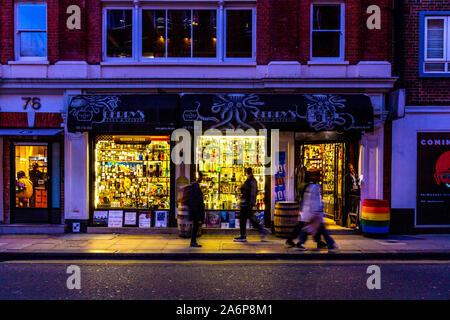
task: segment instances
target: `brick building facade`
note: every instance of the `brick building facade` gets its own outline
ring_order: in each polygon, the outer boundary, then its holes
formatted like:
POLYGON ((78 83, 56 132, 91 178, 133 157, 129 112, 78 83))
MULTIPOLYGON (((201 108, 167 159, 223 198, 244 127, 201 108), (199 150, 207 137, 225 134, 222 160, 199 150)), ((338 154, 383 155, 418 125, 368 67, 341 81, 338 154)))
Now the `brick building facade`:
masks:
MULTIPOLYGON (((61 1, 53 0, 41 1, 47 5, 46 30, 47 42, 45 59, 34 60, 18 58, 17 8, 20 1, 1 0, 0 13, 3 23, 0 27, 0 80, 2 84, 0 106, 3 118, 6 112, 24 112, 22 97, 39 97, 42 107, 34 113, 62 113, 67 128, 67 115, 70 99, 77 95, 99 94, 108 95, 126 94, 131 95, 168 93, 177 95, 190 93, 255 94, 344 94, 369 96, 373 109, 374 130, 360 131, 347 150, 354 150, 349 156, 365 179, 361 189, 361 198, 383 199, 383 153, 385 141, 384 126, 387 113, 385 99, 397 80, 390 71, 393 62, 392 31, 392 0, 347 0, 331 2, 306 0, 206 1, 173 1, 169 3, 149 1, 120 1, 83 0, 61 1), (156 9, 169 12, 178 8, 215 11, 217 57, 211 59, 173 58, 150 59, 141 54, 142 10, 156 9), (333 31, 338 40, 338 57, 313 57, 312 13, 318 5, 334 5, 333 10, 340 10, 341 15, 332 18, 339 22, 333 31), (228 59, 226 41, 227 13, 233 10, 251 10, 253 27, 249 38, 253 41, 251 57, 243 59, 228 59), (107 52, 108 10, 130 10, 132 19, 132 55, 125 58, 110 58, 107 52), (67 27, 67 21, 73 13, 67 9, 75 4, 80 10, 80 29, 67 27), (380 28, 368 28, 367 21, 374 14, 367 9, 374 4, 379 12, 380 28)), ((88 132, 70 133, 65 128, 62 156, 61 179, 66 197, 61 203, 62 212, 61 223, 79 220, 92 224, 92 195, 91 166, 93 134, 88 132)), ((310 136, 302 132, 290 131, 280 133, 280 146, 290 157, 286 162, 287 182, 287 200, 295 200, 294 178, 298 144, 326 139, 322 133, 310 136)), ((3 173, 3 203, 8 202, 7 186, 11 175, 7 168, 3 173)), ((10 148, 7 141, 20 141, 13 136, 3 136, 3 150, 10 148)), ((269 211, 273 211, 275 201, 273 191, 268 202, 269 211)), ((2 163, 8 164, 9 154, 5 150, 2 163)), ((31 127, 17 121, 13 128, 31 127)), ((9 213, 5 213, 2 221, 9 223, 9 213)), ((333 12, 324 10, 320 19, 333 12)), ((174 173, 177 178, 180 172, 178 167, 174 173)), ((271 189, 275 181, 271 178, 271 189)), ((38 129, 36 123, 32 129, 38 129)))

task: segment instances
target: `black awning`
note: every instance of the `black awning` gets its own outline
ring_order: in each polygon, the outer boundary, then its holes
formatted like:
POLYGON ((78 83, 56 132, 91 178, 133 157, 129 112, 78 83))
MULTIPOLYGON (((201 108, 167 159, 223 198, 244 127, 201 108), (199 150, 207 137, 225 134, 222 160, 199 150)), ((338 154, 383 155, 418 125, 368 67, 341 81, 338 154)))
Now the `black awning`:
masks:
POLYGON ((179 96, 172 94, 147 94, 141 95, 138 94, 134 95, 79 95, 72 98, 69 105, 68 112, 68 131, 72 132, 83 131, 87 131, 99 133, 142 133, 169 132, 175 129, 178 121, 176 116, 179 108, 179 96))
POLYGON ((193 128, 194 121, 202 121, 203 130, 212 128, 221 130, 232 129, 251 129, 272 128, 287 131, 307 132, 312 131, 373 131, 373 108, 369 97, 361 94, 234 94, 184 94, 181 99, 182 126, 189 129, 193 128))

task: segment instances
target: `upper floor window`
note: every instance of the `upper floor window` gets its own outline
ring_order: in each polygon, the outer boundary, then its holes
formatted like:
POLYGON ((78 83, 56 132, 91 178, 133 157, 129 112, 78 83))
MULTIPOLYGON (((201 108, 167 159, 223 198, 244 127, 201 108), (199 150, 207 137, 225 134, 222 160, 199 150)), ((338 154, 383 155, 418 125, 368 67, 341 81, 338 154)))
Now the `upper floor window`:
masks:
POLYGON ((139 61, 192 61, 192 59, 213 60, 240 59, 255 60, 255 8, 225 8, 220 11, 217 7, 185 8, 145 7, 139 8, 104 8, 104 39, 103 43, 104 60, 139 61))
POLYGON ((313 4, 311 11, 311 59, 344 59, 344 4, 313 4))
POLYGON ((423 44, 421 47, 423 57, 422 68, 422 73, 429 74, 446 74, 450 77, 450 15, 448 16, 426 16, 424 23, 424 39, 423 44))
POLYGON ((35 60, 46 59, 47 55, 47 7, 46 3, 38 2, 18 2, 16 5, 15 16, 16 14, 15 25, 15 44, 16 60, 35 60))

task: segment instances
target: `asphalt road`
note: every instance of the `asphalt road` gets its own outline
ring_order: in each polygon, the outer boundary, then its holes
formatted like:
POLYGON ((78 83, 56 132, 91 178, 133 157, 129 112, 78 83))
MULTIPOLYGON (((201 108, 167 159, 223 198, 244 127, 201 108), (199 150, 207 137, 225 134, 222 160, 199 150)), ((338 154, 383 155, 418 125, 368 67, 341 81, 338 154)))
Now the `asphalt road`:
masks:
POLYGON ((0 299, 95 299, 120 299, 221 300, 225 299, 242 300, 367 299, 450 299, 450 262, 415 261, 411 262, 375 262, 324 262, 294 262, 290 261, 246 262, 210 262, 206 261, 188 262, 148 261, 22 261, 0 263, 0 299), (67 267, 71 265, 79 266, 81 277, 80 281, 81 289, 67 289, 68 272, 67 267), (370 265, 380 266, 380 279, 381 289, 368 290, 367 279, 372 275, 365 272, 370 265))

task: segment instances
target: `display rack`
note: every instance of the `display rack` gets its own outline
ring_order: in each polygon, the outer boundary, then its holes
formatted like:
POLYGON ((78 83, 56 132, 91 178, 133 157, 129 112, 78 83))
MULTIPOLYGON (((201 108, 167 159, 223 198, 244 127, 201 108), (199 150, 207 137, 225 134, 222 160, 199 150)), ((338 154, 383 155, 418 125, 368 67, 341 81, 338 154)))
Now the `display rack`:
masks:
POLYGON ((225 137, 203 136, 197 138, 197 153, 198 165, 197 170, 202 172, 204 176, 201 186, 205 197, 205 208, 208 210, 239 210, 240 186, 246 181, 245 168, 251 167, 258 185, 257 204, 257 210, 264 210, 264 189, 265 185, 264 164, 265 155, 264 150, 264 137, 225 137))
POLYGON ((115 143, 112 136, 97 142, 95 149, 95 208, 151 209, 170 209, 170 152, 169 137, 149 139, 148 143, 135 144, 115 143))

